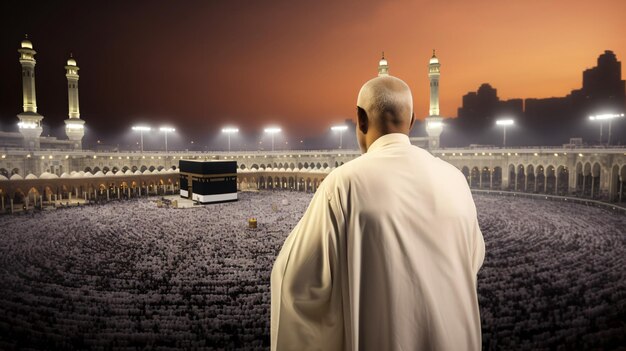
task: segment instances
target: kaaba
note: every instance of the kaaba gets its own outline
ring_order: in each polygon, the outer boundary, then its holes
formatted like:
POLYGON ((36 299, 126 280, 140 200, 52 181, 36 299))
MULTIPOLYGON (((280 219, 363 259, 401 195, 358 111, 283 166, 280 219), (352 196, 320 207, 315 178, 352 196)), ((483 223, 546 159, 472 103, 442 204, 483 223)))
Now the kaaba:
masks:
POLYGON ((236 161, 209 161, 179 160, 180 184, 180 197, 187 198, 203 204, 219 202, 237 201, 237 165, 236 161))

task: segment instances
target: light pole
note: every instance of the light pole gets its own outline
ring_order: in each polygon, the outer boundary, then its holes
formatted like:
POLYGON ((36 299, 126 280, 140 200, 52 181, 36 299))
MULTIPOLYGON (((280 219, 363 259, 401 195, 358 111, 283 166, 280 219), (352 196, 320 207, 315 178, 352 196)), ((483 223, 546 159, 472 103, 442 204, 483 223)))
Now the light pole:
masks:
POLYGON ((168 151, 167 134, 170 132, 174 132, 175 130, 174 128, 168 127, 161 127, 159 130, 165 134, 165 150, 166 154, 168 151))
POLYGON ((140 138, 141 152, 143 153, 144 150, 143 145, 143 132, 146 131, 150 131, 151 129, 151 128, 147 126, 143 126, 139 125, 140 126, 134 126, 133 125, 132 130, 141 132, 140 133, 140 138))
POLYGON ((514 123, 515 122, 511 119, 501 119, 503 120, 498 120, 497 119, 496 124, 502 126, 503 128, 503 147, 507 146, 506 145, 506 130, 507 126, 513 125, 514 123))
POLYGON ((272 151, 274 151, 274 137, 276 133, 280 133, 281 132, 281 128, 275 127, 268 127, 270 128, 265 128, 265 133, 267 133, 271 135, 272 141, 272 151))
POLYGON ((333 131, 337 131, 339 134, 339 149, 342 149, 342 136, 344 132, 348 129, 348 127, 344 125, 338 125, 336 126, 332 126, 331 129, 333 131))
POLYGON ((222 132, 227 134, 228 138, 228 152, 232 151, 231 150, 231 134, 236 133, 238 133, 238 128, 227 127, 222 129, 222 132))
POLYGON ((612 120, 618 118, 622 118, 625 116, 624 113, 620 113, 622 114, 603 114, 591 116, 588 118, 592 121, 596 121, 596 120, 600 122, 600 144, 602 143, 603 127, 603 122, 604 120, 608 120, 609 124, 608 136, 607 145, 610 145, 611 137, 611 132, 612 120))

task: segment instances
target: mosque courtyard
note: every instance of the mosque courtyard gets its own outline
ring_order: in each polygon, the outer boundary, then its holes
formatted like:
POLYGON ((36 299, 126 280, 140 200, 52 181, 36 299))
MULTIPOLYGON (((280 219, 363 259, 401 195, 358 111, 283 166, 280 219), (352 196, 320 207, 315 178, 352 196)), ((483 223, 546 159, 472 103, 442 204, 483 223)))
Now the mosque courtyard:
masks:
MULTIPOLYGON (((184 209, 157 207, 155 198, 126 201, 0 217, 0 349, 127 350, 221 349, 264 350, 269 348, 269 278, 273 262, 286 237, 304 212, 312 195, 300 192, 263 191, 239 193, 239 201, 184 209), (258 220, 258 228, 250 229, 247 222, 252 216, 258 220)), ((615 349, 626 345, 626 216, 579 204, 483 195, 474 195, 486 247, 486 257, 478 279, 484 350, 511 349, 615 349)))

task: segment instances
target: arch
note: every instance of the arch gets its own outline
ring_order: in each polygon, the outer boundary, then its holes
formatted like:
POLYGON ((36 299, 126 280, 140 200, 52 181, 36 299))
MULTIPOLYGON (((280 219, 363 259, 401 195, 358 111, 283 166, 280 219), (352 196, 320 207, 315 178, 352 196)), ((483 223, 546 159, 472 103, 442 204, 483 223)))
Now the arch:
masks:
POLYGON ((282 184, 280 179, 277 175, 275 178, 274 176, 274 188, 280 188, 278 189, 282 188, 282 184))
POLYGON ((618 192, 617 197, 617 201, 621 203, 622 202, 626 202, 626 164, 620 167, 619 174, 619 184, 617 190, 618 192))
POLYGON ((90 172, 88 173, 92 173, 92 169, 89 167, 85 167, 84 170, 85 173, 90 172))
POLYGON ((9 174, 8 170, 4 168, 0 168, 0 175, 1 175, 7 178, 10 178, 11 175, 9 174))
POLYGON ((336 161, 335 160, 334 166, 335 168, 339 167, 339 163, 336 161))
POLYGON ((13 168, 11 171, 11 176, 17 174, 18 174, 19 176, 20 172, 19 168, 13 168))
POLYGON ((305 162, 304 164, 304 168, 307 169, 309 168, 309 166, 308 162, 305 162))
POLYGON ((119 172, 119 170, 117 166, 113 166, 115 167, 112 167, 111 172, 115 173, 114 174, 118 172, 119 172))
POLYGON ((517 166, 517 168, 515 186, 514 190, 517 191, 525 191, 526 189, 526 178, 525 167, 521 164, 517 166))
POLYGON ((50 185, 45 185, 43 191, 43 196, 45 200, 51 199, 52 195, 56 193, 55 192, 50 185))
POLYGON ((534 175, 535 179, 533 192, 537 192, 540 193, 544 192, 545 186, 546 186, 545 181, 545 170, 543 165, 537 165, 535 169, 534 175))
POLYGON ((507 190, 515 190, 517 182, 516 181, 516 169, 515 165, 511 164, 509 164, 508 169, 508 174, 509 174, 507 190))
POLYGON ((266 189, 266 181, 264 176, 260 176, 259 179, 259 188, 266 189))
POLYGON ((545 170, 545 193, 548 194, 556 194, 556 169, 554 165, 548 165, 545 170))
POLYGON ((471 169, 470 174, 470 187, 479 187, 480 181, 480 172, 477 166, 475 166, 471 169))
POLYGON ((486 166, 481 169, 480 176, 480 180, 479 184, 480 188, 490 187, 491 181, 491 176, 492 170, 491 170, 486 166))
POLYGON ((106 166, 102 168, 102 172, 105 174, 107 174, 109 171, 110 173, 110 171, 109 167, 106 166))
POLYGON ((303 163, 301 162, 298 163, 298 168, 301 169, 303 168, 303 163))
POLYGON ((295 165, 293 162, 289 164, 289 168, 294 169, 295 169, 295 165))
POLYGON ((322 166, 323 170, 324 169, 328 168, 328 163, 324 163, 322 166))
POLYGON ((13 198, 14 202, 14 204, 21 204, 25 202, 26 196, 23 191, 19 188, 17 188, 14 192, 13 198))
POLYGON ((592 182, 591 175, 591 162, 587 162, 581 165, 580 174, 577 173, 577 193, 581 196, 586 196, 591 195, 591 187, 592 189, 591 180, 592 182))
POLYGON ((281 188, 286 189, 284 188, 288 188, 288 181, 286 177, 282 177, 281 180, 281 188))
POLYGON ((165 167, 163 166, 158 166, 157 169, 159 171, 161 171, 165 169, 165 167))
POLYGON ((259 169, 259 165, 257 164, 252 164, 251 169, 253 170, 257 170, 259 169))
POLYGON ((39 190, 35 187, 31 187, 28 191, 26 195, 26 197, 27 205, 34 204, 39 201, 40 194, 39 190))
POLYGON ((94 174, 101 171, 101 169, 97 166, 92 169, 92 173, 94 174))
POLYGON ((498 166, 497 166, 492 169, 491 176, 491 183, 490 185, 491 189, 502 189, 502 168, 498 166))
POLYGON ((147 166, 143 165, 138 169, 142 172, 142 173, 148 169, 147 166))
POLYGON ((315 166, 316 169, 321 169, 321 164, 318 162, 315 166))
POLYGON ((468 167, 467 166, 463 166, 461 169, 461 171, 465 177, 469 185, 470 182, 470 171, 468 167))
POLYGON ((131 170, 133 173, 137 171, 138 169, 138 167, 137 166, 133 166, 132 165, 131 170))
POLYGON ((125 172, 129 170, 130 168, 127 166, 123 166, 121 170, 123 172, 125 172))
POLYGON ((177 169, 177 166, 176 165, 172 165, 170 168, 170 169, 175 170, 177 169))
POLYGON ((608 195, 609 202, 615 202, 618 200, 617 195, 618 195, 619 183, 620 179, 619 178, 619 167, 618 165, 614 165, 611 169, 610 174, 609 184, 608 195))
MULTIPOLYGON (((150 171, 148 172, 152 172, 156 169, 155 166, 149 166, 148 170, 150 171)), ((142 171, 143 173, 143 170, 142 171)))
POLYGON ((245 164, 241 164, 240 167, 241 171, 242 170, 246 169, 246 165, 245 164))
POLYGON ((278 166, 279 170, 281 168, 285 168, 284 167, 283 163, 279 163, 278 166))
POLYGON ((590 195, 592 198, 601 197, 602 195, 600 185, 601 181, 600 183, 602 169, 599 163, 595 162, 591 167, 590 171, 591 181, 591 191, 590 195))
POLYGON ((525 180, 524 191, 529 192, 534 192, 535 187, 536 183, 536 175, 535 173, 536 169, 534 165, 530 164, 526 166, 525 172, 526 178, 525 180))
POLYGON ((560 195, 567 195, 569 191, 569 174, 568 170, 566 166, 561 165, 557 167, 556 174, 555 194, 560 195))

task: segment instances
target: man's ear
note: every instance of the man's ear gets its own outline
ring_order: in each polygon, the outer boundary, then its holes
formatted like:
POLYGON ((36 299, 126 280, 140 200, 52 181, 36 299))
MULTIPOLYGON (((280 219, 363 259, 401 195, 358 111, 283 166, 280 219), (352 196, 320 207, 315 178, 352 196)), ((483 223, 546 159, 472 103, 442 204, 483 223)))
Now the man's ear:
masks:
POLYGON ((409 131, 411 130, 413 126, 415 121, 414 114, 415 113, 412 113, 411 118, 410 124, 409 131))
POLYGON ((357 121, 358 127, 362 134, 366 134, 368 130, 369 127, 368 122, 368 117, 366 111, 360 107, 357 106, 357 121))

